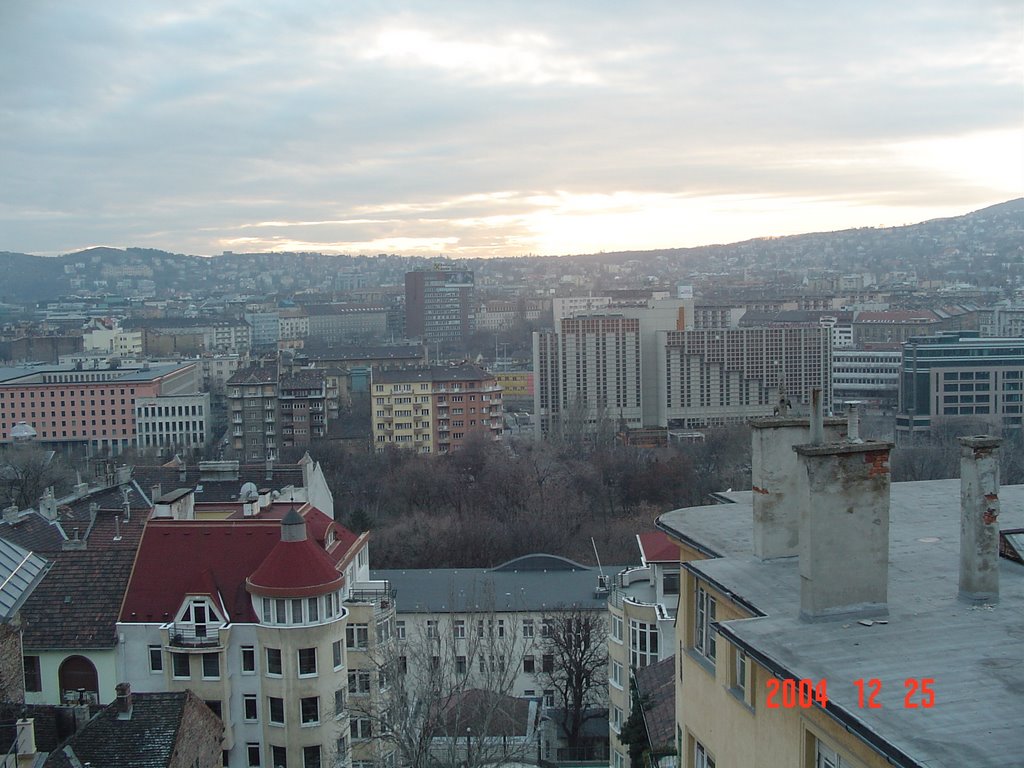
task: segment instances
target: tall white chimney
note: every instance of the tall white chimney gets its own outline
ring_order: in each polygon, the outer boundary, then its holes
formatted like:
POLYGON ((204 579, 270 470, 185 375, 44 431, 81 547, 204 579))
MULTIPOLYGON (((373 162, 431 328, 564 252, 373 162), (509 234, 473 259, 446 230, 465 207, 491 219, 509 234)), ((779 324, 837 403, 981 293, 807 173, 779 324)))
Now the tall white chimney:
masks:
POLYGON ((995 603, 999 596, 999 529, 998 518, 1000 510, 999 494, 999 449, 1001 438, 983 435, 959 438, 961 449, 961 517, 959 598, 974 603, 995 603))

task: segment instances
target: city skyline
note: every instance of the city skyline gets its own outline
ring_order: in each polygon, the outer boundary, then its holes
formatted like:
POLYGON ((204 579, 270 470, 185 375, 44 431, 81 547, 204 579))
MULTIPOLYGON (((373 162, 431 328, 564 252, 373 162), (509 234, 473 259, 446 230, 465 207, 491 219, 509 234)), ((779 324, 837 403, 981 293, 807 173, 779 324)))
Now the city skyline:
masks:
POLYGON ((1022 9, 1016 4, 870 3, 808 18, 795 3, 751 8, 734 3, 681 8, 660 1, 637 4, 444 4, 442 13, 410 3, 362 9, 323 2, 270 13, 232 2, 144 6, 115 2, 98 6, 13 2, 0 12, 0 83, 8 97, 0 111, 0 164, 8 181, 0 195, 0 249, 52 255, 96 245, 149 247, 200 254, 269 250, 473 256, 547 255, 677 247, 863 226, 893 226, 963 213, 1020 196, 1024 186, 1021 130, 1022 9))

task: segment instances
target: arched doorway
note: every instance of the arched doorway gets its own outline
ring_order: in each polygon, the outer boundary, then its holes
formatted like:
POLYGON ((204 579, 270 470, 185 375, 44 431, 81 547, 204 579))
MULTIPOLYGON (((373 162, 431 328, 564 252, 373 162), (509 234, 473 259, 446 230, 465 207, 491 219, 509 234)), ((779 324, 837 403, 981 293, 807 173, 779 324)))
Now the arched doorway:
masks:
POLYGON ((77 694, 81 691, 85 692, 86 701, 99 702, 99 691, 97 671, 93 663, 84 656, 69 656, 61 663, 58 674, 61 696, 65 703, 73 704, 78 702, 77 694))

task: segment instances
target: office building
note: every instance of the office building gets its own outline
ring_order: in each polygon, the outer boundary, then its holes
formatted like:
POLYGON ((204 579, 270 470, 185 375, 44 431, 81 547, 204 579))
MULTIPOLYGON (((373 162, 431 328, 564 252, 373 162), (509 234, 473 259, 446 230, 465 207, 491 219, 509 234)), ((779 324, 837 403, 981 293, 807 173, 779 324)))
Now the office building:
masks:
POLYGON ((182 450, 201 449, 211 438, 211 395, 207 392, 197 394, 138 398, 135 403, 135 421, 136 425, 135 446, 143 451, 150 449, 164 449, 172 453, 182 450))
POLYGON ((409 339, 418 339, 429 344, 463 344, 475 330, 475 311, 476 307, 474 273, 470 270, 458 269, 445 265, 437 265, 431 270, 420 270, 406 273, 405 286, 406 335, 409 339))
POLYGON ((833 402, 838 406, 851 401, 859 401, 869 407, 887 410, 896 408, 898 400, 900 370, 903 350, 880 345, 886 348, 844 349, 832 349, 832 390, 833 402))

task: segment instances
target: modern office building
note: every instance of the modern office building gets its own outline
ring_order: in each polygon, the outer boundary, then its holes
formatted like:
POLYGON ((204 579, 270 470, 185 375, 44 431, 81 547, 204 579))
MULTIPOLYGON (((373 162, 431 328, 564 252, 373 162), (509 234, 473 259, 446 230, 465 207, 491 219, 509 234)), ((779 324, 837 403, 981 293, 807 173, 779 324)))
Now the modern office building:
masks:
POLYGON ((898 401, 900 371, 902 360, 902 349, 896 348, 852 349, 832 349, 832 400, 837 406, 850 401, 860 401, 873 408, 894 409, 898 401))
POLYGON ((414 450, 418 453, 448 453, 461 447, 470 434, 479 433, 497 441, 503 432, 502 391, 494 375, 477 366, 468 364, 447 366, 428 366, 394 369, 373 369, 371 373, 372 417, 374 444, 378 452, 382 452, 390 445, 414 450))
POLYGON ((1024 694, 1015 671, 1011 638, 1019 630, 1024 588, 1019 531, 1024 525, 1024 486, 998 487, 998 438, 961 438, 961 479, 889 484, 889 443, 840 440, 811 444, 807 424, 781 420, 774 430, 782 440, 754 440, 754 491, 719 494, 727 504, 678 510, 662 515, 656 524, 679 544, 682 572, 676 635, 676 745, 679 766, 751 766, 948 768, 1003 765, 1022 748, 1019 720, 1009 714, 1024 710, 1024 694))
POLYGON ((808 408, 811 388, 821 388, 826 410, 831 402, 831 330, 815 325, 663 332, 658 334, 658 426, 687 429, 744 421, 752 417, 770 415, 778 404, 780 388, 784 388, 787 398, 794 407, 808 408))
POLYGON ((411 339, 419 339, 428 344, 462 344, 475 329, 475 314, 476 306, 474 274, 471 270, 459 269, 440 264, 429 270, 420 270, 407 273, 405 279, 406 336, 411 339))
POLYGON ((12 441, 12 429, 21 422, 35 430, 39 442, 52 447, 84 447, 97 454, 116 454, 136 442, 136 402, 140 399, 198 394, 200 382, 200 368, 196 362, 151 365, 147 363, 131 366, 114 362, 104 366, 64 365, 30 366, 0 369, 0 443, 12 441))
POLYGON ((203 448, 212 437, 211 397, 208 392, 197 394, 137 398, 135 404, 135 446, 143 451, 154 449, 164 449, 171 452, 203 448))
POLYGON ((896 433, 898 440, 915 440, 918 432, 925 434, 940 424, 971 421, 988 424, 994 431, 1021 429, 1024 388, 1024 338, 984 338, 969 330, 909 339, 903 346, 896 433))

